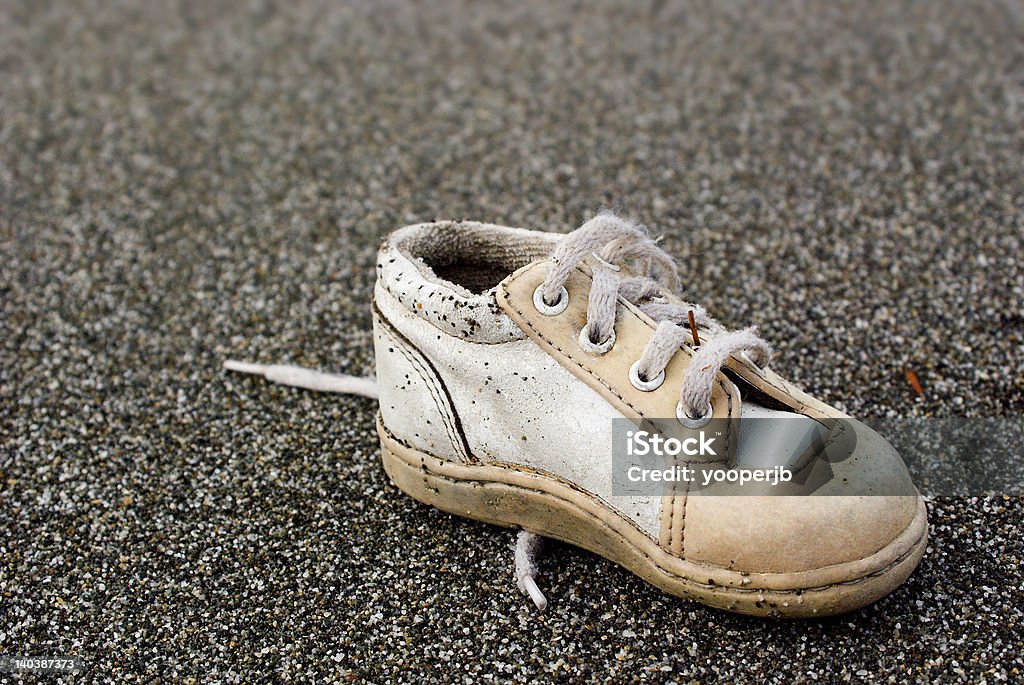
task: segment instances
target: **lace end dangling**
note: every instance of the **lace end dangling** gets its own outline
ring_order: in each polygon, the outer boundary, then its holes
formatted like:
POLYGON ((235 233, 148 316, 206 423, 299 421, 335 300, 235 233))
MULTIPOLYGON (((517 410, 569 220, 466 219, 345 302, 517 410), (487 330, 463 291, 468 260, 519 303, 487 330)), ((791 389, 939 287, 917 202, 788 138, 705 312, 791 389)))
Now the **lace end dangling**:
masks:
POLYGON ((536 534, 523 530, 518 533, 515 554, 515 572, 518 588, 523 594, 528 595, 540 611, 546 610, 548 603, 546 598, 535 582, 535 577, 537 572, 536 563, 536 558, 544 540, 536 534))
POLYGON ((234 360, 226 360, 223 365, 224 370, 261 376, 272 382, 288 386, 324 392, 330 392, 361 396, 376 399, 380 396, 376 379, 324 373, 302 367, 287 365, 265 365, 234 360))

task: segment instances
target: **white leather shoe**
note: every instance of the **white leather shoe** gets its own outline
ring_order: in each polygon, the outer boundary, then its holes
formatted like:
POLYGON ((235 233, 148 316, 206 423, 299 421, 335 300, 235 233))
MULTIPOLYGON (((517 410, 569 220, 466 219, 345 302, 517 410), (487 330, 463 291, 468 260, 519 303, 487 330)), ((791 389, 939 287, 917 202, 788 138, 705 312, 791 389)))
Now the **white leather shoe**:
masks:
MULTIPOLYGON (((373 314, 380 411, 377 425, 386 472, 403 492, 440 509, 486 522, 523 529, 516 561, 518 585, 542 607, 532 556, 540 535, 570 542, 614 561, 669 593, 740 613, 789 617, 835 614, 869 604, 895 589, 917 566, 927 543, 926 509, 897 453, 876 434, 848 419, 839 411, 801 392, 767 368, 771 349, 750 329, 727 332, 702 309, 677 298, 675 264, 640 227, 602 213, 568 236, 468 222, 415 224, 392 233, 380 250, 373 314), (664 490, 623 493, 611 457, 615 426, 629 421, 671 422, 683 435, 715 420, 720 448, 714 457, 691 460, 727 471, 785 466, 800 474, 823 452, 792 435, 844 433, 851 448, 830 466, 830 478, 810 496, 746 495, 678 482, 664 490), (655 282, 630 267, 658 275, 655 282)), ((277 380, 324 389, 361 392, 352 379, 304 380, 285 369, 277 380)))

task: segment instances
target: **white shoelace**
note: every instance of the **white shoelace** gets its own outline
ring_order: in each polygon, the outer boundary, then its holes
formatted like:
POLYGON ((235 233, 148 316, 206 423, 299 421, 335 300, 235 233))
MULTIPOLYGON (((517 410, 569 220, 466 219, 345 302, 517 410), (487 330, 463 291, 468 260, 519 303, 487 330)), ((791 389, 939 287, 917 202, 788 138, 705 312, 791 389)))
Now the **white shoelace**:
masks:
POLYGON ((226 360, 223 365, 223 369, 242 373, 261 376, 270 381, 287 386, 307 389, 320 392, 330 392, 355 395, 379 400, 378 384, 374 378, 325 373, 302 367, 290 365, 264 365, 233 360, 226 360))
MULTIPOLYGON (((614 324, 619 296, 634 305, 659 324, 631 371, 630 380, 638 389, 652 391, 662 384, 669 360, 684 345, 693 345, 694 353, 681 385, 677 416, 683 424, 694 426, 710 420, 712 388, 718 371, 733 354, 748 353, 748 359, 763 368, 770 362, 771 348, 751 327, 729 333, 698 304, 671 304, 662 297, 662 289, 678 293, 680 283, 676 263, 641 227, 607 212, 596 215, 562 240, 552 255, 553 265, 533 299, 539 308, 557 308, 568 295, 563 287, 575 267, 594 256, 593 281, 589 295, 586 325, 580 335, 580 345, 592 353, 603 354, 615 344, 614 324), (695 346, 688 325, 691 311, 697 327, 709 336, 695 346), (622 262, 633 260, 641 276, 619 277, 622 262)), ((291 365, 265 365, 229 360, 223 362, 226 370, 259 375, 275 383, 318 391, 343 393, 376 399, 380 396, 376 379, 326 373, 291 365)), ((547 606, 547 600, 536 584, 538 554, 543 540, 539 535, 523 530, 518 533, 514 557, 517 588, 543 611, 547 606)))
POLYGON ((689 345, 695 350, 681 385, 677 415, 680 421, 692 427, 710 420, 712 391, 717 373, 732 355, 746 353, 749 360, 762 369, 769 364, 771 347, 756 334, 755 326, 730 332, 709 316, 702 306, 688 303, 670 304, 661 297, 661 288, 673 293, 679 290, 679 277, 675 262, 641 227, 608 213, 601 213, 584 224, 561 242, 552 255, 554 264, 534 298, 539 307, 558 308, 567 294, 563 287, 575 267, 588 258, 594 257, 593 280, 588 300, 587 322, 580 336, 580 345, 593 354, 606 353, 615 343, 614 326, 618 297, 625 299, 658 323, 641 356, 631 370, 631 382, 640 390, 653 391, 662 385, 667 364, 682 345, 689 345), (641 276, 619 278, 619 263, 630 259, 637 261, 641 276), (709 336, 695 345, 687 325, 692 311, 698 330, 702 329, 709 336))

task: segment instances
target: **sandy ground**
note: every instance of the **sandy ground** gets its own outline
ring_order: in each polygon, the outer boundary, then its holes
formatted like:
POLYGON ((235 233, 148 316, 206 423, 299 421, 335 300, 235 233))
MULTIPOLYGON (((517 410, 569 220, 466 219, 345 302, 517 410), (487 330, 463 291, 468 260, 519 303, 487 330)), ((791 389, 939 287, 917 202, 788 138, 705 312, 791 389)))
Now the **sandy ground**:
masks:
POLYGON ((457 2, 271 3, 40 3, 4 1, 0 10, 0 653, 83 655, 88 671, 77 681, 664 682, 1020 682, 1024 668, 1024 502, 1009 497, 940 498, 930 503, 934 535, 923 565, 903 588, 871 608, 824 622, 776 623, 728 615, 663 595, 609 562, 567 546, 551 544, 540 571, 552 607, 540 615, 514 590, 510 532, 435 512, 398 494, 379 467, 371 401, 287 390, 219 370, 224 357, 286 361, 357 374, 372 372, 369 308, 375 248, 388 231, 415 220, 464 217, 566 232, 602 205, 632 213, 660 233, 685 266, 690 294, 730 326, 755 321, 777 350, 776 367, 812 392, 858 416, 1019 416, 1024 406, 1024 173, 1024 12, 1018 3, 715 4, 508 3, 506 7, 457 2), (903 377, 908 366, 919 374, 926 397, 919 399, 903 377))

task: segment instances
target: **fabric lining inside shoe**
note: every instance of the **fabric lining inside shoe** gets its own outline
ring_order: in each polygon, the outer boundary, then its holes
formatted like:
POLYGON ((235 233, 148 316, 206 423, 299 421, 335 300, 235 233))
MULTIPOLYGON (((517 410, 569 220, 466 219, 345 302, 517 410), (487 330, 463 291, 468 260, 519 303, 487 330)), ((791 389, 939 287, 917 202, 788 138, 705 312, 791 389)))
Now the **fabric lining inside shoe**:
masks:
POLYGON ((424 262, 427 267, 431 269, 438 278, 459 286, 474 294, 480 294, 494 287, 515 270, 499 263, 469 258, 445 264, 424 262))
POLYGON ((529 235, 524 231, 509 230, 501 227, 477 224, 472 231, 463 230, 459 223, 442 223, 423 226, 400 241, 396 247, 417 266, 428 280, 452 286, 463 295, 477 295, 493 288, 512 272, 530 263, 549 256, 555 243, 554 236, 539 238, 529 235))

